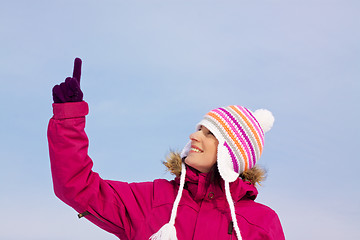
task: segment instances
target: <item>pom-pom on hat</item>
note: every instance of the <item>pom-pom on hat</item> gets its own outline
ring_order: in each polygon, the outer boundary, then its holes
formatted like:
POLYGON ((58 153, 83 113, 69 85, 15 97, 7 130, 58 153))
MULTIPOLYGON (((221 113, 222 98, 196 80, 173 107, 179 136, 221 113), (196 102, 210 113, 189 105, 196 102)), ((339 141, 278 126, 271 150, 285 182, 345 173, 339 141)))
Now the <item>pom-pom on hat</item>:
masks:
MULTIPOLYGON (((217 152, 217 161, 220 174, 223 179, 229 182, 235 181, 241 173, 253 167, 259 159, 262 153, 264 144, 264 132, 269 131, 272 127, 274 122, 274 118, 271 112, 265 109, 260 109, 253 112, 242 106, 233 105, 231 106, 225 107, 212 110, 205 115, 203 119, 197 125, 197 129, 202 125, 209 129, 212 132, 219 142, 217 152)), ((187 157, 190 148, 191 142, 189 142, 182 152, 182 157, 187 157)))
MULTIPOLYGON (((230 182, 234 182, 239 176, 243 172, 253 167, 259 159, 262 153, 264 144, 264 133, 268 131, 272 128, 274 122, 274 118, 271 112, 264 109, 260 109, 253 112, 242 106, 233 105, 227 107, 215 109, 206 114, 202 120, 196 125, 198 130, 200 126, 204 126, 211 131, 218 141, 217 157, 217 161, 220 174, 225 183, 225 193, 229 206, 232 220, 234 224, 234 227, 238 240, 242 239, 240 230, 236 218, 235 209, 230 190, 230 182)), ((185 180, 186 169, 184 163, 182 163, 182 170, 180 180, 180 185, 176 199, 174 203, 169 223, 165 224, 159 231, 150 237, 151 240, 177 240, 176 236, 175 221, 179 202, 181 198, 185 180)), ((188 155, 191 145, 191 141, 189 141, 180 154, 183 159, 188 155)))
MULTIPOLYGON (((253 167, 262 154, 264 143, 264 132, 261 125, 252 112, 241 106, 230 106, 222 108, 214 109, 205 115, 203 120, 197 126, 203 125, 209 129, 219 141, 217 161, 220 174, 223 179, 229 182, 235 181, 243 171, 245 171, 253 167)), ((272 116, 272 121, 265 124, 272 125, 274 118, 272 116)), ((266 111, 269 115, 273 115, 269 111, 263 110, 259 110, 263 112, 266 111)))

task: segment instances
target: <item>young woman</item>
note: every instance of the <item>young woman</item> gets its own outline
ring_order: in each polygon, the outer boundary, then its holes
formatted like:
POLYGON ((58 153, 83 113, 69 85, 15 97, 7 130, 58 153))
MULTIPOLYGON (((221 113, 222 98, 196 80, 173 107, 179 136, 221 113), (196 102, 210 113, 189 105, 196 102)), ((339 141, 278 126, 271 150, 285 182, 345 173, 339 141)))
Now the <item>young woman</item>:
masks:
POLYGON ((206 114, 197 127, 181 154, 171 153, 165 164, 176 177, 173 181, 158 179, 152 182, 132 183, 104 180, 96 173, 92 171, 92 161, 88 155, 88 139, 84 130, 85 124, 85 117, 88 113, 88 105, 83 99, 83 94, 80 88, 81 59, 75 59, 73 76, 53 88, 53 116, 50 120, 48 128, 48 137, 52 174, 55 194, 79 213, 78 217, 84 217, 103 229, 123 240, 130 239, 140 240, 145 239, 177 239, 181 240, 204 239, 280 240, 285 239, 277 214, 269 208, 254 201, 257 195, 255 184, 262 180, 264 172, 255 165, 261 154, 264 142, 264 133, 270 129, 274 121, 272 114, 266 110, 258 110, 253 113, 244 107, 236 106, 215 109, 206 114))

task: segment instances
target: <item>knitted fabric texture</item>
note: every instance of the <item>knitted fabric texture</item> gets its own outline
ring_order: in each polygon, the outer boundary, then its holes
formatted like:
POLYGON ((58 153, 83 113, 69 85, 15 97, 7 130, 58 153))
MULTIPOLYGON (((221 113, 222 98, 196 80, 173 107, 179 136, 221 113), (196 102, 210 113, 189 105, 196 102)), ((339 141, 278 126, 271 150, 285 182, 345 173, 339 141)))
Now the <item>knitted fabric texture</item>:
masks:
MULTIPOLYGON (((202 125, 209 129, 212 132, 219 142, 217 152, 217 161, 221 177, 228 182, 232 182, 236 180, 241 173, 253 167, 259 159, 262 153, 264 144, 264 134, 263 127, 267 131, 271 129, 274 121, 274 118, 271 113, 267 110, 262 109, 258 110, 253 113, 245 107, 234 105, 225 107, 212 110, 204 116, 203 120, 197 125, 197 129, 202 125)), ((189 142, 182 151, 181 156, 186 157, 189 151, 192 142, 189 142)))
MULTIPOLYGON (((206 114, 201 122, 196 125, 198 130, 200 126, 204 126, 212 132, 218 141, 217 157, 217 161, 220 174, 225 182, 225 194, 229 205, 231 216, 233 222, 236 235, 238 240, 242 240, 241 232, 237 222, 234 205, 230 190, 230 182, 234 182, 239 176, 243 172, 253 167, 261 156, 264 144, 264 132, 270 130, 273 124, 274 120, 272 113, 267 110, 263 109, 256 110, 254 113, 242 106, 233 105, 227 107, 215 109, 206 114)), ((184 177, 186 173, 184 163, 182 163, 181 181, 177 196, 172 211, 170 221, 166 224, 156 233, 150 239, 156 240, 171 240, 176 239, 175 219, 179 202, 181 198, 184 186, 184 177)), ((181 158, 186 158, 191 147, 191 140, 186 145, 181 153, 181 158)))
POLYGON ((244 107, 240 106, 229 106, 227 107, 215 109, 206 114, 203 119, 198 125, 203 125, 209 129, 219 141, 218 148, 218 159, 219 172, 223 179, 232 182, 236 180, 242 172, 252 168, 260 157, 263 149, 264 141, 264 133, 256 119, 250 111, 244 107))

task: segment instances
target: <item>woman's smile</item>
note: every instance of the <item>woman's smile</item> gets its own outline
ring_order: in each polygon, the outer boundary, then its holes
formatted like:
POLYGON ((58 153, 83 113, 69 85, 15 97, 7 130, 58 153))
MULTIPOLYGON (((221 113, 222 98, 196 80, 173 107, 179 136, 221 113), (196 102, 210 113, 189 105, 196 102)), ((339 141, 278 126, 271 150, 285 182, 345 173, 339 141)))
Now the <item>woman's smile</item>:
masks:
POLYGON ((190 151, 191 152, 202 153, 203 151, 203 150, 196 146, 192 145, 190 151))

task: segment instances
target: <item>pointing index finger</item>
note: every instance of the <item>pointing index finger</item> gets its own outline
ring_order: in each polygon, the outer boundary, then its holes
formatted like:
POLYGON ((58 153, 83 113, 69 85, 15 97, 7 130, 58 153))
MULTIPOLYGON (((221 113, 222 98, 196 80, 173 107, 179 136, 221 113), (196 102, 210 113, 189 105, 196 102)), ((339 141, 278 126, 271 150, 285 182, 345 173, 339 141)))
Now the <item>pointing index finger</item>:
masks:
POLYGON ((81 72, 82 60, 79 58, 75 58, 74 62, 73 77, 74 79, 75 77, 80 85, 81 72))

